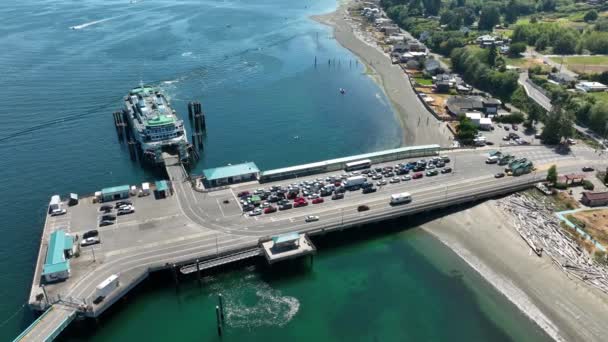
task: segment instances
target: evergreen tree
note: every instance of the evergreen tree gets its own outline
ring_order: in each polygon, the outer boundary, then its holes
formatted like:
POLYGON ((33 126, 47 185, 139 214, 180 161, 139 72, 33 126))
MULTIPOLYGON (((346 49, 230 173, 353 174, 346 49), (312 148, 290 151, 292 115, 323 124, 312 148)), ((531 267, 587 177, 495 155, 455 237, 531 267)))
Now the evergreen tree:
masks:
POLYGON ((497 6, 492 3, 488 3, 483 6, 481 12, 478 24, 478 28, 481 30, 486 30, 491 31, 495 25, 499 23, 500 19, 500 14, 497 6))
POLYGON ((492 45, 489 50, 487 55, 488 65, 492 67, 496 66, 496 60, 498 55, 496 46, 494 45, 492 45))
POLYGON ((546 178, 550 183, 554 184, 558 181, 557 180, 558 175, 556 165, 552 165, 548 170, 547 174, 547 178, 546 178))

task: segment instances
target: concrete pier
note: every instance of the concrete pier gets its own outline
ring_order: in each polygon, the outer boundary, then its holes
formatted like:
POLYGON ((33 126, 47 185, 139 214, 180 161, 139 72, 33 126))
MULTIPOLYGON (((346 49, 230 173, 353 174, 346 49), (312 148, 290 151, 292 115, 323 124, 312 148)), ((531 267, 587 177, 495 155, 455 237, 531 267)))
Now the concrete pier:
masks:
MULTIPOLYGON (((64 201, 65 215, 46 217, 29 300, 30 308, 40 311, 51 310, 27 330, 27 336, 40 336, 39 340, 51 339, 75 317, 97 317, 134 287, 145 279, 152 272, 176 265, 176 269, 185 274, 228 264, 233 262, 263 255, 269 263, 315 252, 315 248, 307 237, 398 217, 437 209, 526 189, 545 177, 543 161, 557 164, 561 172, 569 172, 587 164, 593 153, 577 148, 576 155, 559 155, 544 147, 532 146, 503 147, 503 151, 535 161, 539 168, 537 172, 519 177, 494 178, 493 174, 501 170, 499 166, 484 164, 488 152, 481 150, 443 151, 452 159, 453 173, 380 186, 375 193, 348 192, 344 199, 333 201, 326 197, 326 202, 257 216, 244 215, 236 193, 277 186, 279 182, 258 183, 250 182, 209 190, 192 186, 201 183, 191 177, 176 156, 164 155, 168 183, 170 190, 165 198, 155 196, 129 197, 135 208, 134 213, 117 217, 113 225, 99 227, 100 208, 103 203, 96 203, 93 197, 82 197, 77 205, 68 207, 64 201), (42 274, 50 234, 61 228, 75 238, 75 254, 70 260, 70 275, 68 279, 53 283, 43 283, 42 274), (277 250, 270 238, 294 232, 298 233, 298 249, 277 250), (106 279, 114 274, 119 275, 119 286, 97 302, 96 287, 106 279), (389 202, 391 194, 406 191, 412 194, 412 203, 392 207, 389 202), (83 233, 95 228, 99 232, 100 244, 80 246, 83 233), (318 221, 306 222, 305 217, 311 215, 320 216, 318 221), (359 205, 366 205, 370 210, 358 211, 359 205)), ((299 177, 297 182, 308 181, 339 174, 342 170, 299 177)), ((372 166, 381 167, 409 160, 391 160, 372 166)))

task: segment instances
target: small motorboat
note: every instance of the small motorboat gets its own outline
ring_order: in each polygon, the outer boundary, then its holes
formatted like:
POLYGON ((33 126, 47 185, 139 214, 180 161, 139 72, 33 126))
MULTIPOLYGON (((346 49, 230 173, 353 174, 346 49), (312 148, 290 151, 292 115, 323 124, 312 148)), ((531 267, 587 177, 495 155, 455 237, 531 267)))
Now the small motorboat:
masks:
POLYGON ((345 94, 345 89, 344 88, 340 88, 339 90, 341 94, 345 94))

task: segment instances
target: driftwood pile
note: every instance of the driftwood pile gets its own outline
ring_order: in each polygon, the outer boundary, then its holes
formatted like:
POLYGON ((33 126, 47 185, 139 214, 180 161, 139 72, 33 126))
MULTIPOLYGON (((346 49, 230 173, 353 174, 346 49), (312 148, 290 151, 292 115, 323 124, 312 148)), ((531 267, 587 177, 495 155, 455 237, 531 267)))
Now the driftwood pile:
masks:
POLYGON ((560 220, 555 215, 549 206, 524 195, 517 193, 497 201, 500 207, 514 216, 514 225, 519 234, 536 254, 540 256, 545 252, 565 272, 599 289, 608 294, 608 268, 594 260, 587 251, 579 246, 560 225, 560 220))

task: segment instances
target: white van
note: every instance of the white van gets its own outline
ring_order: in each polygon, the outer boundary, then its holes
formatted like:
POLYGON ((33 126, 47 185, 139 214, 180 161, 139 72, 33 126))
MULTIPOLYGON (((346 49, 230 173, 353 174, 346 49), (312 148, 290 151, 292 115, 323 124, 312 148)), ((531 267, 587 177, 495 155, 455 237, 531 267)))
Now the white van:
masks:
POLYGON ((494 156, 490 156, 486 161, 486 164, 494 164, 498 162, 499 161, 499 157, 495 155, 494 156))
POLYGON ((391 195, 391 199, 390 204, 394 205, 398 204, 407 203, 412 201, 411 194, 407 192, 405 192, 403 193, 395 194, 391 195))

